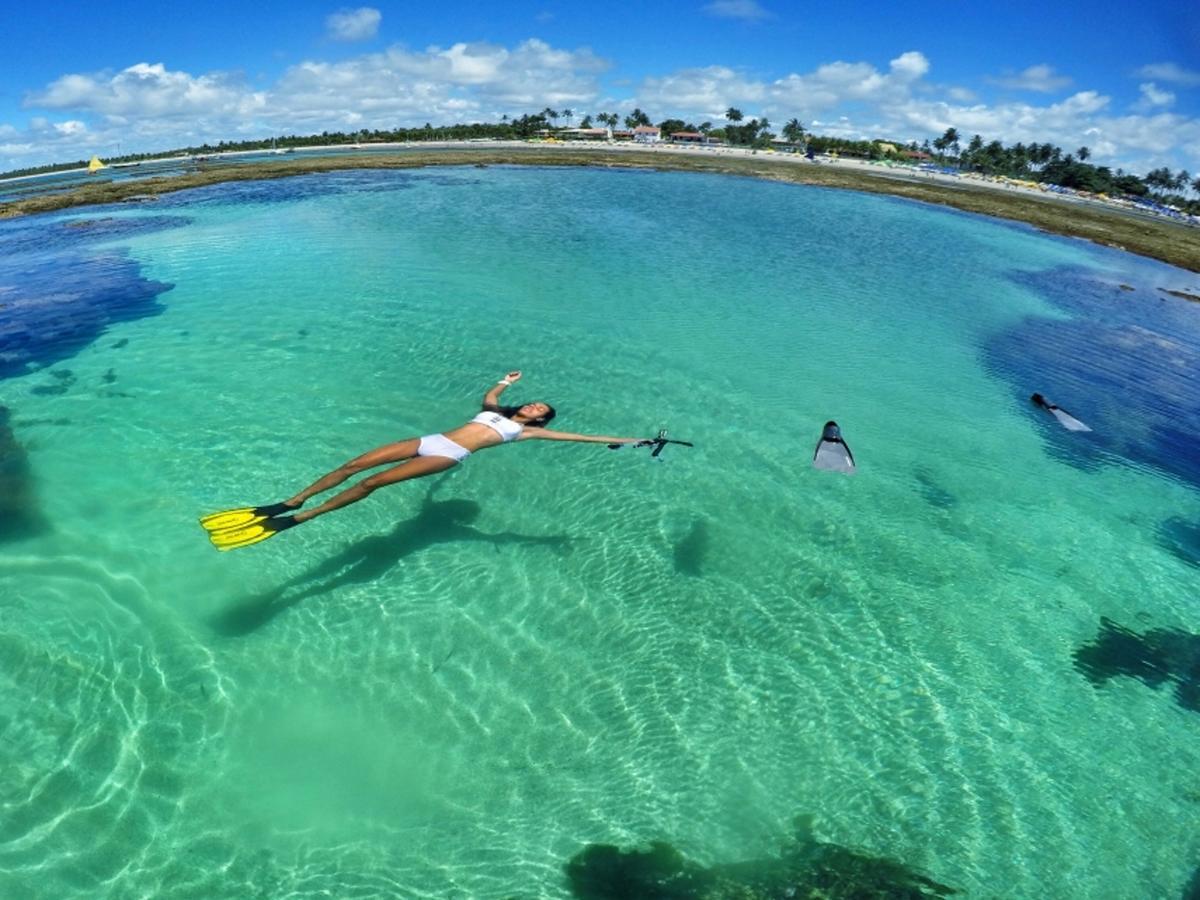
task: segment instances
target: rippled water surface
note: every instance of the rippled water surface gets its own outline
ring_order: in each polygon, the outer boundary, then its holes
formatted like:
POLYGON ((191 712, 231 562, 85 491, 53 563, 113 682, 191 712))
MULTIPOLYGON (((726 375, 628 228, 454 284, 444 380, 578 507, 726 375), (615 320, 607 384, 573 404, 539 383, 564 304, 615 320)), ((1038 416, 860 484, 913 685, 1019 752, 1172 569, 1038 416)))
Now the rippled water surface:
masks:
POLYGON ((1164 291, 1200 292, 1196 275, 1031 230, 900 201, 725 176, 495 168, 317 175, 188 191, 151 204, 0 223, 0 897, 293 896, 567 897, 563 863, 586 844, 667 840, 704 863, 763 856, 798 814, 811 814, 819 837, 909 863, 977 897, 1177 897, 1200 860, 1200 452, 1200 306, 1164 291), (281 499, 349 457, 390 440, 451 428, 473 415, 487 386, 511 367, 527 375, 506 397, 553 402, 563 430, 649 436, 662 427, 697 446, 662 453, 532 441, 476 455, 446 476, 401 485, 253 548, 217 554, 195 521, 202 512, 281 499), (810 469, 813 444, 829 418, 838 420, 860 466, 853 479, 810 469), (1027 401, 1037 390, 1095 429, 1069 434, 1027 401))

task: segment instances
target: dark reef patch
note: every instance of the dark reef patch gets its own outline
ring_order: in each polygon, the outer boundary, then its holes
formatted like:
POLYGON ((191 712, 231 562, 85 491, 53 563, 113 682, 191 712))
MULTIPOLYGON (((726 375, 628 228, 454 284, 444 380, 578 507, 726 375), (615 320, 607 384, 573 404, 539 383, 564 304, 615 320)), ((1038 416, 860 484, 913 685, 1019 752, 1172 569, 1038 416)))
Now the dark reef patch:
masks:
POLYGON ((1065 320, 1031 317, 993 339, 984 351, 989 367, 1012 384, 1016 401, 1024 403, 1032 390, 1041 392, 1091 426, 1095 432, 1082 437, 1044 423, 1047 442, 1053 454, 1085 469, 1120 460, 1153 467, 1200 487, 1200 399, 1200 318, 1194 305, 1145 291, 1131 293, 1085 269, 1066 267, 1044 272, 1014 274, 1014 280, 1041 295, 1071 317, 1065 320))
POLYGON ((73 372, 68 369, 50 370, 51 380, 46 383, 34 386, 30 392, 35 395, 48 396, 65 394, 75 384, 76 380, 73 372))
POLYGON ((1122 676, 1134 678, 1155 689, 1168 682, 1175 684, 1175 698, 1180 707, 1200 713, 1200 636, 1175 629, 1153 629, 1141 634, 1121 626, 1106 618, 1102 618, 1100 629, 1095 640, 1081 645, 1073 653, 1075 667, 1097 688, 1102 687, 1109 679, 1122 676))
POLYGON ((957 894, 957 890, 939 883, 896 861, 874 857, 834 844, 819 842, 812 834, 810 817, 799 817, 795 823, 795 835, 773 857, 705 867, 689 860, 666 842, 653 842, 645 849, 622 850, 610 845, 588 845, 565 865, 571 893, 581 900, 784 900, 788 898, 820 898, 824 900, 916 900, 957 894))
POLYGON ((14 541, 32 537, 47 530, 47 524, 38 508, 33 488, 33 478, 24 448, 18 442, 9 424, 10 414, 7 408, 0 406, 0 542, 14 541))
POLYGON ((299 177, 256 181, 231 181, 160 196, 159 208, 185 208, 199 205, 274 204, 294 202, 318 197, 410 189, 422 184, 452 187, 479 184, 478 180, 461 176, 399 171, 389 173, 392 177, 381 180, 379 171, 351 170, 311 174, 299 177))
MULTIPOLYGON (((0 223, 0 302, 4 306, 0 321, 0 379, 21 375, 69 359, 104 333, 110 324, 157 314, 162 309, 157 297, 172 286, 144 278, 139 264, 119 249, 90 247, 101 236, 105 240, 185 225, 186 217, 148 217, 63 221, 22 220, 0 223)), ((68 379, 56 374, 57 380, 33 387, 34 394, 61 394, 71 387, 68 379)))

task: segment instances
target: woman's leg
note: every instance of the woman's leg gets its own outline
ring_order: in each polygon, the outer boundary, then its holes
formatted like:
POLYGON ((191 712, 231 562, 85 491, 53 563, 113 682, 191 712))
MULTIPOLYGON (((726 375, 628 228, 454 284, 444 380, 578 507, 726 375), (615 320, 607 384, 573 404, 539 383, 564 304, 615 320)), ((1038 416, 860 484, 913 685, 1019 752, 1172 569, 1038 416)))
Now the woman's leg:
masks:
POLYGON ((333 510, 338 509, 361 500, 380 487, 437 473, 453 467, 458 461, 447 457, 427 456, 416 458, 395 467, 369 477, 336 495, 321 505, 310 510, 298 513, 294 517, 298 524, 333 510))
POLYGON ((323 492, 343 482, 353 475, 365 470, 386 464, 399 462, 415 456, 420 442, 418 437, 388 444, 372 450, 353 459, 325 475, 284 503, 291 508, 298 508, 313 495, 323 492))

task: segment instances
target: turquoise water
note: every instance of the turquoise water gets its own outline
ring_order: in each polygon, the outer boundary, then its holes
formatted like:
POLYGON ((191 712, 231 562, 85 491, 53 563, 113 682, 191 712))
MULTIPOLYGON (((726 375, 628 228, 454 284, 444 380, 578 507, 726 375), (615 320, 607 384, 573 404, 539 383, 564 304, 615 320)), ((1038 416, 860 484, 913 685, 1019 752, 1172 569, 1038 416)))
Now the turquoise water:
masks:
POLYGON ((1196 446, 1200 308, 1157 289, 1196 290, 1196 276, 1074 241, 896 200, 747 180, 684 174, 498 168, 338 174, 196 190, 138 208, 100 208, 0 227, 0 462, 8 527, 0 539, 0 896, 241 896, 567 897, 562 864, 587 843, 667 840, 703 863, 763 856, 801 813, 813 813, 818 836, 911 864, 977 897, 1176 897, 1200 858, 1200 715, 1162 689, 1121 677, 1093 686, 1072 659, 1107 618, 1137 632, 1198 630, 1197 480, 1181 447, 1196 446), (512 367, 526 376, 507 396, 555 403, 562 430, 650 436, 661 427, 697 445, 662 454, 532 442, 479 454, 444 477, 401 485, 256 547, 220 555, 195 522, 205 511, 281 499, 349 457, 390 440, 451 428, 473 415, 489 384, 512 367), (860 466, 853 479, 810 469, 811 448, 828 418, 837 418, 860 466), (1097 428, 1091 437, 1054 429, 1025 399, 1038 389, 1097 428))

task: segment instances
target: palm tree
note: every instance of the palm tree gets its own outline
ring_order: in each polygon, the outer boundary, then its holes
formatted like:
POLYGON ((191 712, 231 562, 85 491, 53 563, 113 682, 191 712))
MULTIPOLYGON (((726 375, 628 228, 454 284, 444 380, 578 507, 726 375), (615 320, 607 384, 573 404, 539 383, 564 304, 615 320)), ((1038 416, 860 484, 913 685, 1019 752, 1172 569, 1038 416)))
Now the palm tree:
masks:
POLYGON ((1075 152, 1080 162, 1085 162, 1090 156, 1090 150, 1087 146, 1082 146, 1075 152))
POLYGON ((804 132, 804 128, 797 118, 793 118, 786 123, 782 130, 783 137, 789 142, 794 144, 799 143, 803 136, 804 132))
POLYGON ((567 108, 563 110, 563 115, 568 118, 568 123, 569 127, 573 122, 573 118, 574 112, 571 108, 567 108))
POLYGON ((730 122, 739 122, 743 120, 743 114, 738 108, 731 107, 726 110, 725 118, 730 122))
POLYGON ((938 149, 944 163, 944 151, 953 146, 955 149, 955 156, 958 157, 958 147, 959 135, 955 128, 951 127, 946 130, 942 136, 933 142, 934 146, 938 149))
POLYGON ((974 161, 976 157, 983 149, 983 140, 981 135, 975 133, 968 144, 967 155, 969 160, 974 161))
POLYGON ((933 140, 933 146, 938 152, 939 162, 944 163, 944 154, 949 145, 949 143, 944 135, 933 140))
POLYGON ((1142 180, 1150 188, 1157 188, 1160 192, 1171 188, 1174 183, 1174 177, 1168 168, 1164 167, 1152 170, 1145 175, 1142 180))
POLYGON ((1200 177, 1197 177, 1192 181, 1190 186, 1192 191, 1200 195, 1200 177))
POLYGON ((631 129, 640 126, 650 126, 651 122, 648 116, 639 108, 635 108, 630 115, 626 116, 624 121, 627 127, 631 129))

